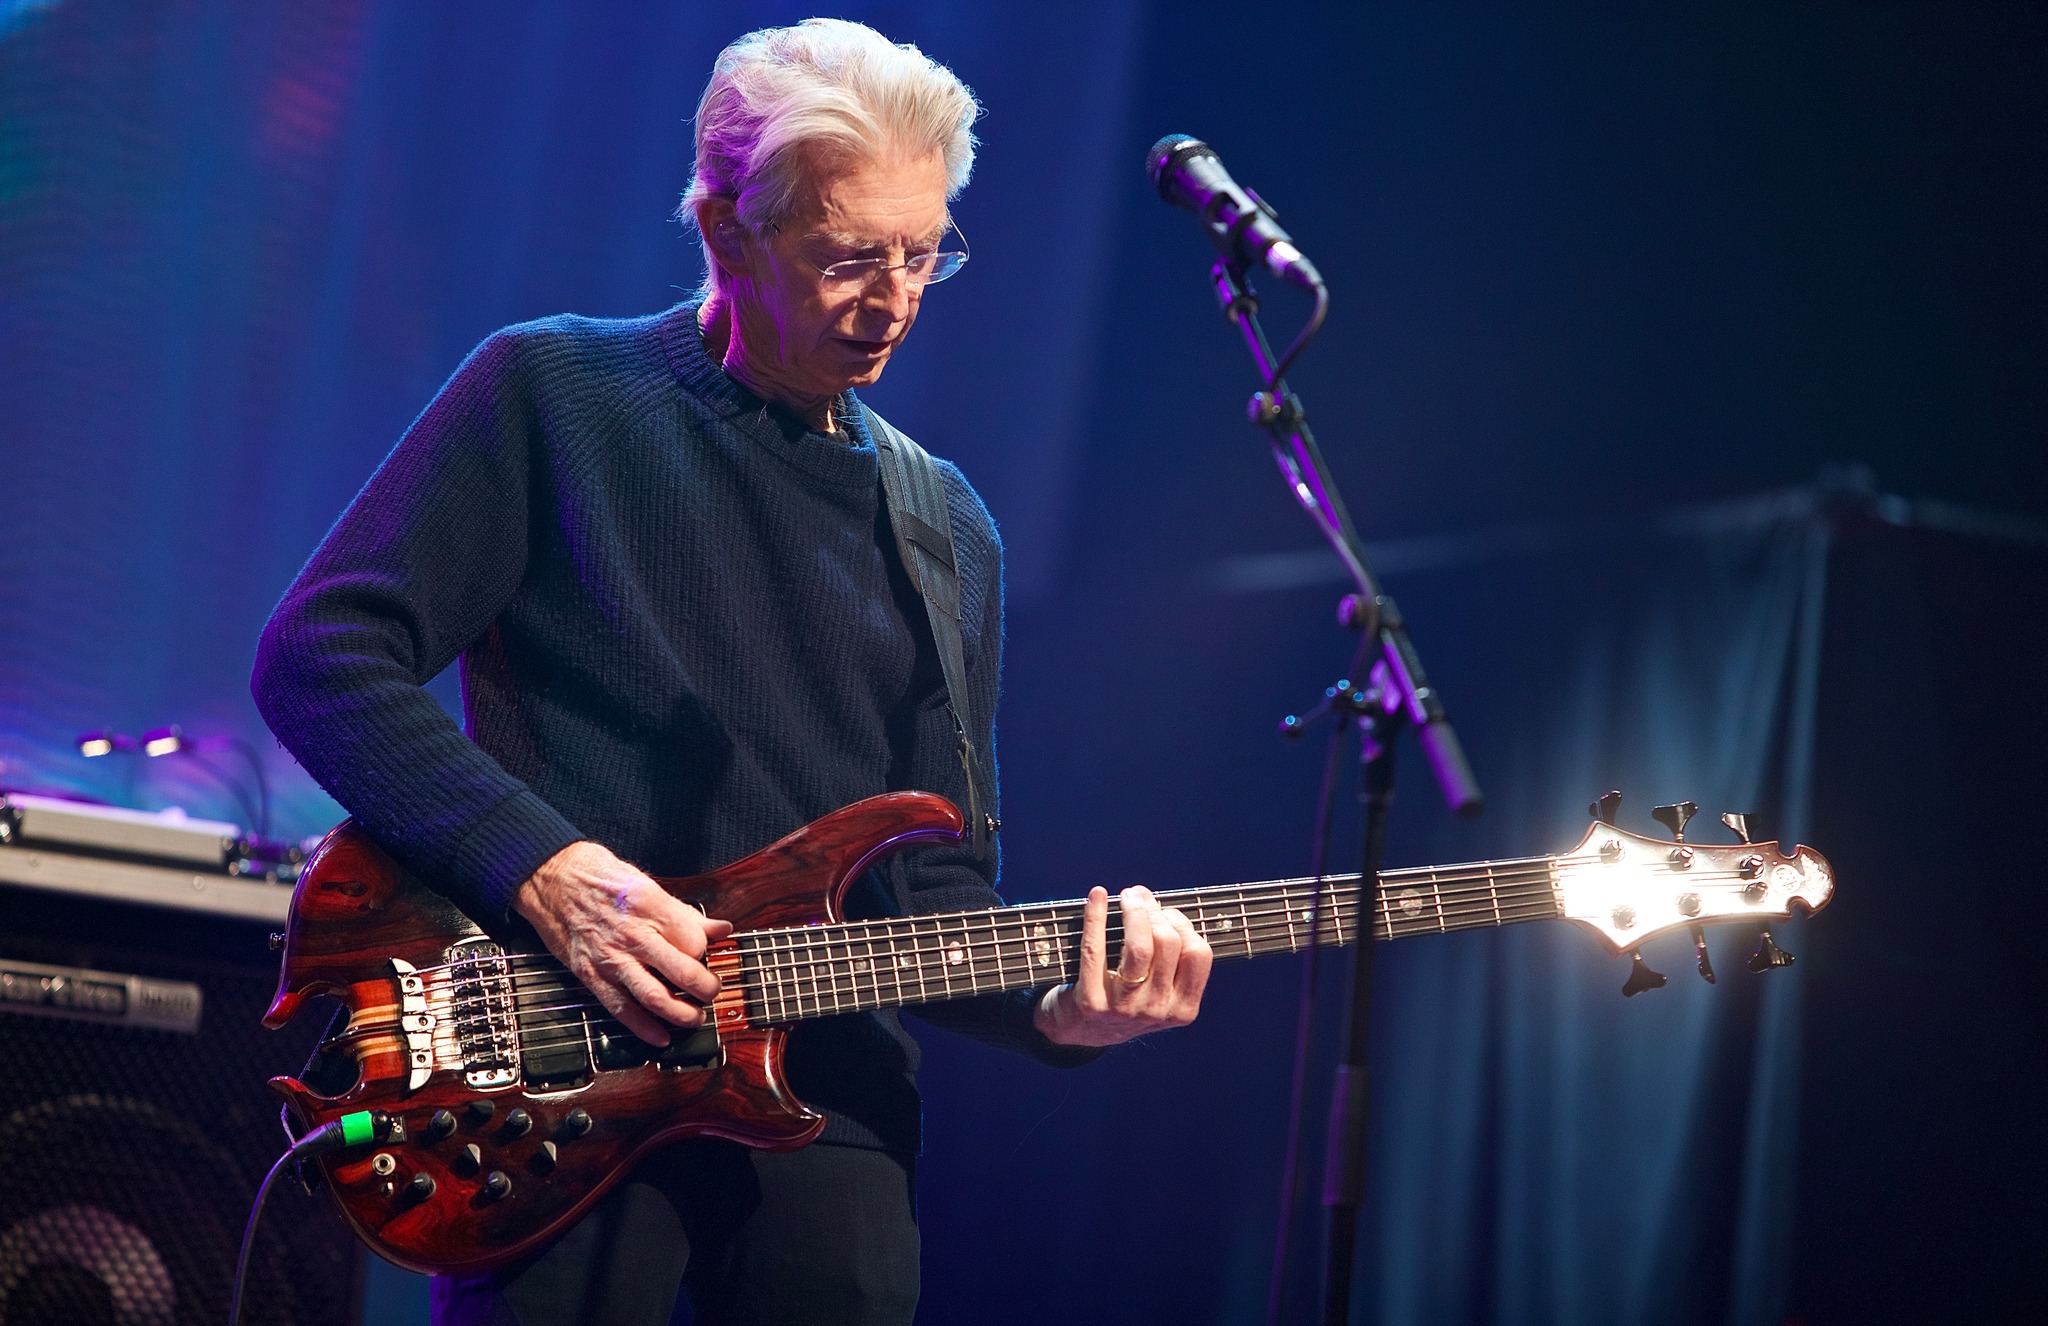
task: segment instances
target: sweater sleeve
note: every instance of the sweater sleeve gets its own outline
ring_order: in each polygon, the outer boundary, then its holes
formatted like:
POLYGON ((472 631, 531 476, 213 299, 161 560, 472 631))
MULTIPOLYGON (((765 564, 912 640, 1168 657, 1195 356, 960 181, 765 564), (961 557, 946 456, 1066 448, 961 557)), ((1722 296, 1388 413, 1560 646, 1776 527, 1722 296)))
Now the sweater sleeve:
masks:
POLYGON ((504 915, 517 888, 543 861, 582 835, 563 816, 471 742, 423 686, 490 628, 524 576, 537 425, 516 331, 487 339, 457 370, 333 527, 279 603, 261 636, 252 684, 256 703, 275 735, 326 790, 399 860, 480 918, 504 915))
MULTIPOLYGON (((956 468, 941 460, 961 582, 963 636, 968 642, 967 677, 975 723, 969 734, 992 772, 997 769, 993 717, 999 694, 1003 622, 1000 544, 990 515, 956 468)), ((1030 989, 916 1006, 906 1010, 927 1023, 1024 1054, 1050 1066, 1075 1067, 1094 1061, 1100 1049, 1055 1045, 1035 1028, 1034 1013, 1044 989, 1030 989)), ((914 914, 983 909, 1004 905, 996 887, 999 874, 999 835, 992 835, 986 860, 977 860, 968 844, 925 848, 899 857, 908 909, 914 914)), ((942 703, 921 713, 912 767, 913 785, 945 795, 964 808, 968 803, 952 715, 942 703)), ((986 811, 1000 820, 999 776, 986 811)))

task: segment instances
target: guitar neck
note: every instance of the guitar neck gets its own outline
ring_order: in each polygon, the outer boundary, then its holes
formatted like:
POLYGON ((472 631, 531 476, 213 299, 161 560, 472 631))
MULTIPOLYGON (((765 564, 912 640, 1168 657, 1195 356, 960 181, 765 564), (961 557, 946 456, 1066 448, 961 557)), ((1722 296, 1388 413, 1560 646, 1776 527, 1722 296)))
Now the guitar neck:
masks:
MULTIPOLYGON (((837 923, 750 932, 738 938, 749 1013, 763 1023, 782 1023, 865 1010, 907 1006, 1070 982, 1078 976, 1083 903, 1064 901, 922 917, 837 923)), ((1357 874, 1324 876, 1319 907, 1315 882, 1308 878, 1228 885, 1158 894, 1159 901, 1186 914, 1220 960, 1299 952, 1311 945, 1344 945, 1358 935, 1357 874)), ((1557 918, 1560 914, 1551 856, 1513 860, 1383 871, 1372 934, 1381 940, 1557 918)), ((1111 900, 1108 959, 1114 968, 1122 946, 1119 913, 1111 900)))

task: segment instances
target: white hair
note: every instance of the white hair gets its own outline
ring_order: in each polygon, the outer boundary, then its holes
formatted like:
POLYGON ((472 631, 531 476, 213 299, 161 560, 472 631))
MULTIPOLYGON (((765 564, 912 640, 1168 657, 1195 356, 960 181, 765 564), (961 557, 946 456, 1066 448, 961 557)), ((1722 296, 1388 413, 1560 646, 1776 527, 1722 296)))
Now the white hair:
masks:
MULTIPOLYGON (((922 158, 936 152, 943 158, 950 202, 969 181, 976 142, 970 128, 981 109, 970 90, 952 71, 926 57, 912 44, 895 45, 865 24, 817 17, 793 26, 760 30, 737 39, 719 54, 695 119, 695 168, 677 215, 688 224, 695 224, 697 203, 712 197, 732 198, 740 221, 754 231, 786 220, 796 206, 808 171, 896 157, 922 158)), ((707 294, 716 288, 720 270, 707 238, 704 245, 707 294)))

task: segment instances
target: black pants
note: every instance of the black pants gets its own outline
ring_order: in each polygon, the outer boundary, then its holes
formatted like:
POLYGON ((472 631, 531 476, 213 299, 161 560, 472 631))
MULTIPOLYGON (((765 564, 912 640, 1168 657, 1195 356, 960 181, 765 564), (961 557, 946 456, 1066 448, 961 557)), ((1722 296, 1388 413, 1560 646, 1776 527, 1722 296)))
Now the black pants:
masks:
POLYGON ((919 1293, 919 1243, 911 1162, 882 1152, 821 1144, 788 1154, 762 1153, 717 1140, 695 1140, 671 1146, 651 1157, 564 1237, 535 1259, 480 1278, 435 1277, 432 1319, 437 1326, 721 1326, 904 1326, 912 1321, 919 1293))

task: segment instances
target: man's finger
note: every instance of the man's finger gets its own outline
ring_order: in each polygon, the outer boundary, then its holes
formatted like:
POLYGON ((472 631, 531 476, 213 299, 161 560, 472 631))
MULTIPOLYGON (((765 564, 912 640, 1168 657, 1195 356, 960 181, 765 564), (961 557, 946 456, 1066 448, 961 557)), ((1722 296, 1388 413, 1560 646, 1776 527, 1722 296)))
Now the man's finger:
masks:
POLYGON ((712 919, 695 906, 676 898, 657 886, 648 889, 646 898, 640 905, 640 912, 658 925, 671 944, 692 958, 701 958, 709 944, 718 942, 732 934, 730 921, 712 919))
POLYGON ((586 985, 609 1013, 639 1039, 658 1047, 665 1047, 670 1043, 671 1035, 667 1027, 640 1005, 616 983, 600 977, 585 980, 586 985))
POLYGON ((705 1018, 702 1008, 679 997, 644 967, 629 963, 618 973, 617 982, 641 1009, 664 1022, 685 1027, 699 1026, 705 1018))
POLYGON ((1121 891, 1120 902, 1123 925, 1123 943, 1115 978, 1123 988, 1118 993, 1129 996, 1149 980, 1152 966, 1154 941, 1151 916, 1156 907, 1147 891, 1136 886, 1121 891))
POLYGON ((1105 973, 1106 926, 1109 896, 1104 888, 1097 886, 1090 890, 1084 902, 1083 927, 1080 944, 1080 963, 1076 984, 1083 1009, 1098 1010, 1106 1008, 1105 973))
POLYGON ((675 990, 697 1004, 709 1004, 718 994, 722 984, 719 977, 702 963, 673 947, 660 933, 651 933, 641 943, 628 943, 628 950, 669 982, 675 990))
POLYGON ((721 983, 716 974, 685 949, 674 942, 673 932, 647 917, 636 923, 628 923, 619 927, 617 934, 618 942, 625 952, 659 973, 681 992, 699 1003, 709 1003, 718 993, 721 983))
POLYGON ((699 916, 705 932, 707 944, 716 944, 730 937, 734 931, 734 925, 730 920, 712 917, 698 910, 690 904, 683 904, 699 916))
POLYGON ((1153 939, 1153 957, 1143 1000, 1148 1012, 1166 1008, 1173 1003, 1182 942, 1182 935, 1172 922, 1166 910, 1157 908, 1156 904, 1151 916, 1151 928, 1153 939))
POLYGON ((1176 1011, 1181 1018, 1192 1020, 1197 1014, 1213 961, 1213 951, 1206 940, 1183 913, 1176 909, 1167 913, 1176 923, 1176 928, 1182 931, 1182 947, 1175 977, 1175 993, 1179 1007, 1176 1011))

